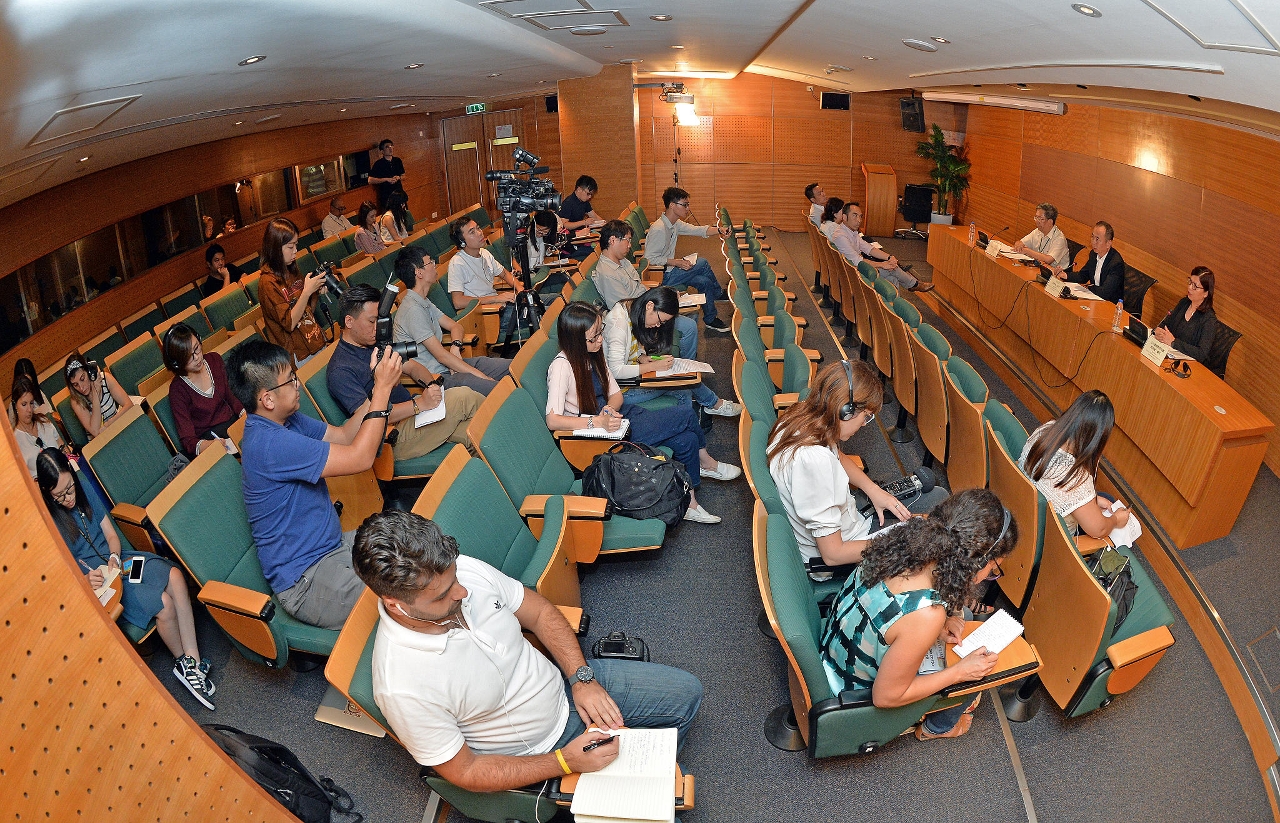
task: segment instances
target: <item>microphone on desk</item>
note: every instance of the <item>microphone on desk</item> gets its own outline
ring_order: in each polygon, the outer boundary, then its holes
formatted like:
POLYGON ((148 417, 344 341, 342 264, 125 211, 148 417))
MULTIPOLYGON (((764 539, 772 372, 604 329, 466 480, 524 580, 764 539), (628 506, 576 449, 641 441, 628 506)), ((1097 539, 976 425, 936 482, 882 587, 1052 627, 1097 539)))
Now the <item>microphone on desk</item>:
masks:
POLYGON ((997 237, 1001 233, 1002 233, 1012 227, 1009 225, 1007 225, 1001 229, 993 234, 992 237, 997 237))

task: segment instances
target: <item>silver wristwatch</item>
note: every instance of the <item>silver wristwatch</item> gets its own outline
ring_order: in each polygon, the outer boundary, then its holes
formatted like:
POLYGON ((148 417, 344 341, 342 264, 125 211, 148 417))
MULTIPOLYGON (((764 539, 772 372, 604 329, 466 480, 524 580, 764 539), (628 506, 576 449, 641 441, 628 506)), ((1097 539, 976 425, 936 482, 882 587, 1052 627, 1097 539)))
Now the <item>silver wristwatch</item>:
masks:
POLYGON ((588 665, 583 665, 577 669, 574 675, 574 678, 577 683, 589 683, 595 681, 595 676, 593 671, 588 665))

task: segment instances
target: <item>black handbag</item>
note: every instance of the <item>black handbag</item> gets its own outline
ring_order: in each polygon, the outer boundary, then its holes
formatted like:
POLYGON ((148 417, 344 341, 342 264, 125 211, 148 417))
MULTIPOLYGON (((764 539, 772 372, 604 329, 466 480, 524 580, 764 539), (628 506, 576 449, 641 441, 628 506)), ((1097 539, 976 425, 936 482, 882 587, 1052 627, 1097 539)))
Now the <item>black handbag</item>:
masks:
POLYGON ((582 493, 587 496, 601 497, 608 500, 611 512, 636 519, 660 518, 669 528, 681 521, 692 500, 692 482, 681 463, 646 445, 624 441, 617 444, 595 458, 583 473, 582 493))
POLYGON ((354 811, 354 802, 348 793, 327 777, 315 778, 287 747, 231 727, 217 724, 205 724, 201 727, 236 764, 303 823, 330 823, 332 811, 336 811, 349 819, 349 823, 361 823, 364 816, 354 811))
POLYGON ((1109 545, 1098 552, 1090 569, 1095 578, 1111 598, 1116 607, 1116 616, 1113 633, 1119 629, 1130 613, 1138 590, 1137 584, 1133 581, 1129 558, 1109 545))

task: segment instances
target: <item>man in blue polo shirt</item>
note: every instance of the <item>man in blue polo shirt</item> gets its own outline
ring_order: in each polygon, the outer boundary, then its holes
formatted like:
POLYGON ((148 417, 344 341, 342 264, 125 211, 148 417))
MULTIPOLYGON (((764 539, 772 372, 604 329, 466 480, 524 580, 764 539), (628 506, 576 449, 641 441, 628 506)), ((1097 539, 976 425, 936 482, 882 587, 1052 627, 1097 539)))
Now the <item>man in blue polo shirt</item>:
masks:
MULTIPOLYGON (((562 228, 572 233, 580 229, 589 227, 591 223, 600 219, 591 206, 591 200, 599 189, 595 179, 587 175, 582 175, 576 180, 574 192, 563 199, 559 211, 559 216, 562 221, 562 228)), ((593 242, 583 244, 573 243, 570 247, 572 257, 579 260, 587 258, 592 250, 593 242)))
POLYGON ((391 390, 398 385, 402 359, 389 349, 374 371, 372 394, 340 429, 300 413, 300 385, 287 351, 276 345, 255 339, 240 346, 226 360, 229 387, 248 413, 241 445, 245 505, 263 573, 284 610, 300 621, 326 629, 340 629, 364 587, 350 565, 355 532, 343 533, 324 478, 354 474, 370 469, 384 435, 391 390))

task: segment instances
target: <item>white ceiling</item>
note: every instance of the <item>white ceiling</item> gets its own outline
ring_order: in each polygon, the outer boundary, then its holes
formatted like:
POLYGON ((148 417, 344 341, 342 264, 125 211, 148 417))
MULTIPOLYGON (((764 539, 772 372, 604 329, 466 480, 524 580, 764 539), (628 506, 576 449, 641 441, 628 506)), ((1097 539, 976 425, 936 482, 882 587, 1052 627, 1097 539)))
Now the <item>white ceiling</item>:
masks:
POLYGON ((218 3, 165 0, 10 0, 0 13, 0 206, 91 171, 181 147, 259 130, 389 112, 391 105, 411 104, 404 112, 440 111, 469 101, 545 91, 559 79, 593 74, 604 64, 635 57, 643 80, 669 72, 728 77, 745 70, 854 90, 1012 84, 1080 84, 1163 91, 1280 110, 1280 3, 1275 0, 1099 0, 1097 20, 1073 11, 1068 0, 714 0, 497 0, 429 0, 359 3, 348 0, 228 0, 218 3), (934 54, 911 50, 901 40, 947 38, 934 54), (560 27, 574 25, 601 26, 605 33, 579 37, 560 27), (236 62, 259 53, 267 60, 241 68, 236 62), (672 14, 670 23, 648 19, 656 14, 672 14), (832 63, 852 70, 826 73, 832 63))

